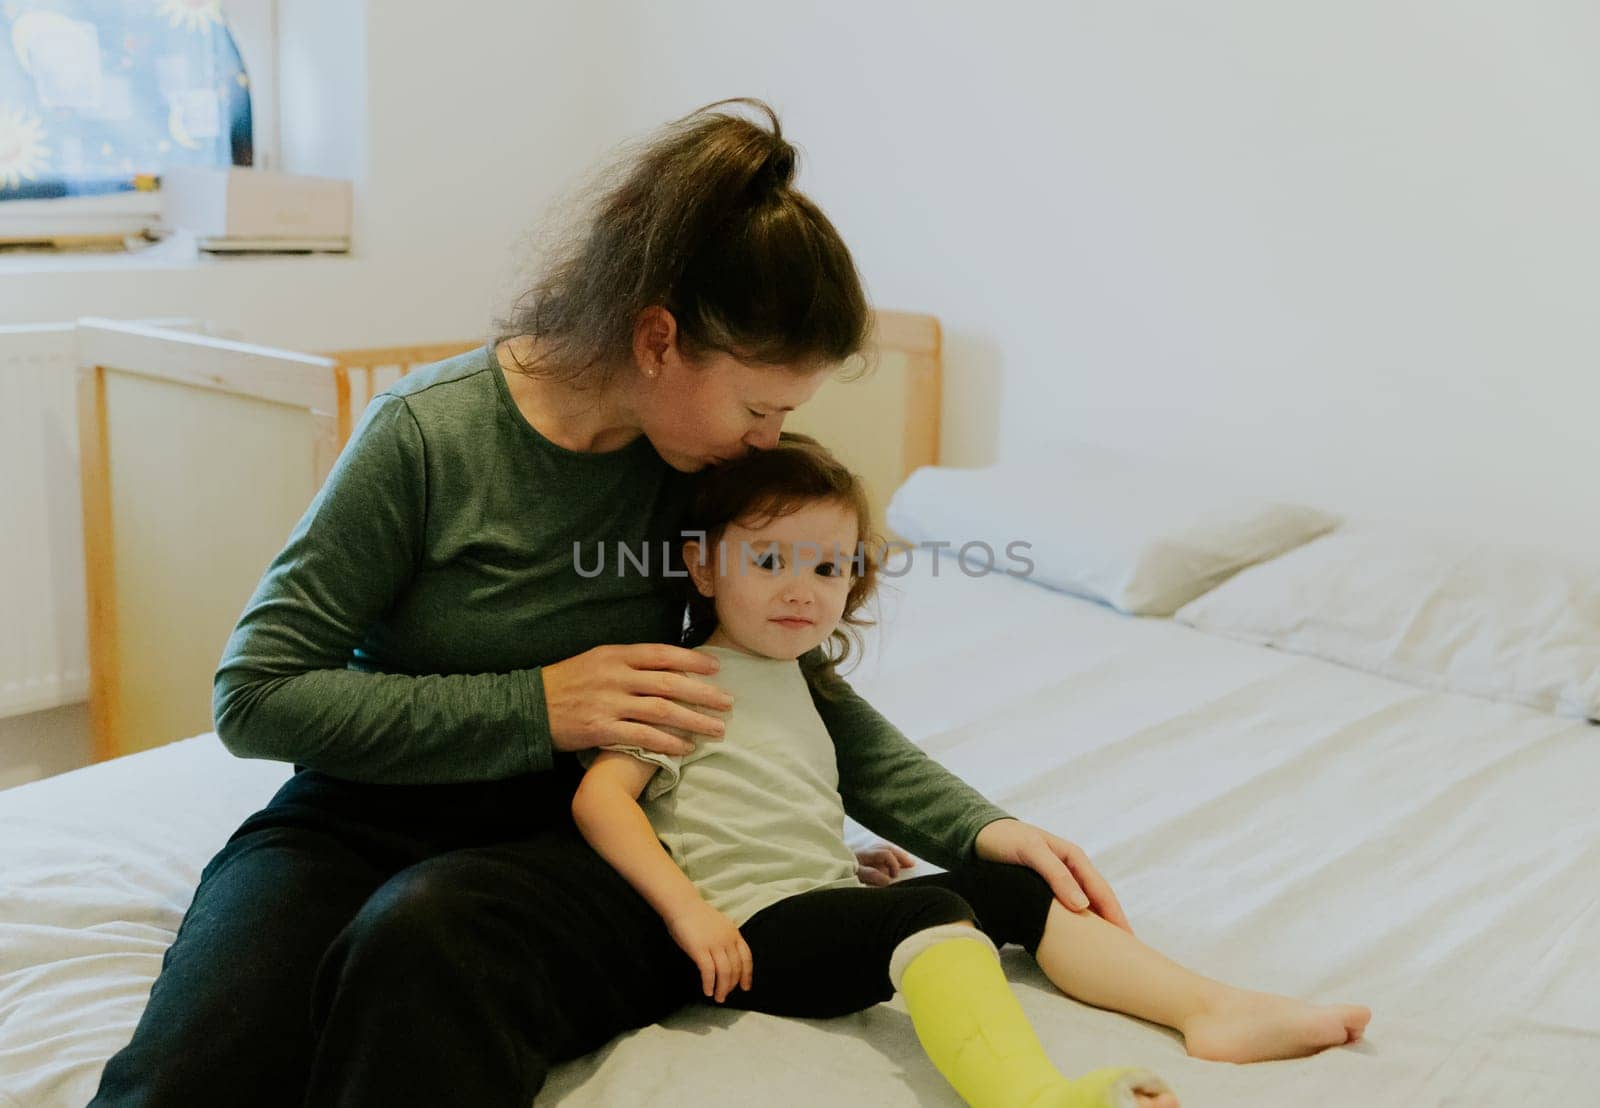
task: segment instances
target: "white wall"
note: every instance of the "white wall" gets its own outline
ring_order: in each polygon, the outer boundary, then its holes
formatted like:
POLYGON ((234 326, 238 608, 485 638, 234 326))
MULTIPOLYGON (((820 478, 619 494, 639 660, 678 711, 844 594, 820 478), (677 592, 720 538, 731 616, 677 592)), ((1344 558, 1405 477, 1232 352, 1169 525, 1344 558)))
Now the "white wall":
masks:
POLYGON ((611 144, 711 99, 749 93, 770 99, 806 155, 800 180, 842 227, 879 305, 938 313, 947 334, 946 460, 971 465, 1064 439, 1113 443, 1185 460, 1201 458, 1237 478, 1348 510, 1417 511, 1600 536, 1600 512, 1582 512, 1600 456, 1587 427, 1600 407, 1600 219, 1599 72, 1600 8, 1575 0, 1356 0, 1332 6, 1255 1, 971 5, 950 0, 782 5, 713 0, 473 3, 440 14, 426 5, 282 0, 284 68, 300 91, 286 93, 285 154, 311 171, 356 170, 359 253, 353 258, 231 260, 176 270, 0 275, 0 323, 92 314, 199 314, 252 340, 312 348, 480 335, 512 296, 534 218, 611 144))
POLYGON ((1122 445, 1173 458, 1202 458, 1238 479, 1350 510, 1489 519, 1600 539, 1593 483, 1600 459, 1593 428, 1600 405, 1600 69, 1600 7, 1577 0, 1358 0, 1318 5, 1249 0, 977 5, 953 0, 900 0, 807 6, 680 0, 670 5, 625 5, 637 52, 623 69, 626 126, 643 129, 672 109, 744 92, 770 98, 806 155, 801 180, 842 228, 880 305, 934 311, 948 328, 945 458, 970 465, 1066 439, 1122 445))

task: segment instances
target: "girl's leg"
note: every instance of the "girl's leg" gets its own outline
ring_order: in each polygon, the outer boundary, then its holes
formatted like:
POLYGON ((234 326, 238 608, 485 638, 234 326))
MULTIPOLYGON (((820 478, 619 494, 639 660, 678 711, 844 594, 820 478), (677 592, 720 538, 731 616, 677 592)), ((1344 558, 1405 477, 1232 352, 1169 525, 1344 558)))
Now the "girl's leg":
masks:
POLYGON ((1069 1081, 1053 1067, 1012 991, 1000 965, 997 949, 983 932, 971 926, 953 925, 922 932, 903 942, 891 959, 891 976, 903 994, 918 1035, 931 1060, 969 1104, 979 1108, 1175 1108, 1179 1103, 1165 1083, 1149 1070, 1129 1067, 1103 1068, 1069 1081))
POLYGON ((969 1104, 980 1106, 1054 1105, 1075 1108, 1177 1108, 1159 1080, 1141 1071, 1100 1071, 1073 1082, 1066 1079, 1050 1064, 1001 970, 994 943, 974 925, 972 908, 950 888, 899 887, 825 889, 792 896, 759 912, 740 928, 753 956, 753 989, 729 993, 725 1005, 784 1015, 827 1017, 857 1011, 902 990, 918 1036, 933 1063, 969 1104))
POLYGON ((1238 989, 1198 975, 1158 953, 1133 936, 1092 913, 1075 913, 1052 899, 1036 959, 1046 974, 1063 992, 1085 1003, 1126 1013, 1171 1027, 1183 1033, 1188 1054, 1200 1058, 1241 1063, 1303 1056, 1360 1039, 1372 1013, 1366 1007, 1342 1004, 1315 1005, 1283 996, 1238 989))
MULTIPOLYGON (((902 890, 860 887, 816 890, 790 896, 756 913, 739 928, 753 956, 752 990, 734 988, 723 1002, 723 1006, 805 1018, 832 1018, 858 1012, 893 997, 896 988, 887 972, 894 949, 908 936, 955 921, 971 922, 972 910, 957 894, 947 889, 902 890)), ((696 995, 705 1003, 715 1004, 696 988, 696 995)))
POLYGON ((1044 878, 1025 866, 979 861, 948 872, 905 880, 897 885, 930 884, 955 890, 973 905, 980 924, 996 943, 1013 942, 1033 953, 1044 972, 1062 992, 1088 1004, 1129 1014, 1180 1030, 1192 1057, 1242 1062, 1301 1056, 1358 1039, 1371 1016, 1367 1008, 1351 1005, 1312 1005, 1285 997, 1237 989, 1189 971, 1093 913, 1075 913, 1057 902, 1044 878))

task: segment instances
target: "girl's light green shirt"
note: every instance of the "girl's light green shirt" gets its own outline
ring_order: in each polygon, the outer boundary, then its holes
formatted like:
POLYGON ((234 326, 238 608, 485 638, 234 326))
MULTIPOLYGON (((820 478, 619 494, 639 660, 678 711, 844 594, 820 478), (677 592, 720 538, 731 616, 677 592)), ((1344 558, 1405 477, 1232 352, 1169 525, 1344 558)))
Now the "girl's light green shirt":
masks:
MULTIPOLYGON (((726 712, 706 711, 726 721, 722 739, 709 739, 673 727, 666 730, 697 744, 691 754, 675 756, 627 745, 610 746, 658 767, 638 800, 663 846, 707 902, 740 926, 764 907, 790 896, 822 888, 859 887, 855 856, 843 840, 844 812, 833 743, 813 702, 798 661, 758 657, 727 647, 703 646, 697 649, 720 659, 721 668, 711 681, 732 693, 735 707, 726 712)), ((585 768, 600 754, 597 749, 579 754, 585 768)))

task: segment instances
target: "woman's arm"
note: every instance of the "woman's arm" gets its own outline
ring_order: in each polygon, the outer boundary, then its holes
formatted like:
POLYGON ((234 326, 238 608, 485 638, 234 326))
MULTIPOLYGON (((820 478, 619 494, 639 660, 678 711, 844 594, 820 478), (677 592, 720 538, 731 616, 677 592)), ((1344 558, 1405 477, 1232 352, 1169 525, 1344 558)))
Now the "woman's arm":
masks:
POLYGON ((705 903, 698 890, 663 848, 637 799, 659 767, 621 751, 602 751, 586 772, 572 800, 572 815, 582 835, 652 906, 663 919, 669 922, 687 909, 699 907, 705 903))
POLYGON ((840 793, 846 814, 879 835, 893 840, 946 870, 977 859, 975 844, 979 830, 996 820, 1013 818, 927 755, 837 676, 826 679, 828 696, 819 693, 821 650, 817 647, 800 659, 816 707, 834 743, 840 780, 840 793))
POLYGON ((382 783, 422 783, 493 779, 552 767, 552 750, 541 673, 537 668, 490 674, 413 676, 364 672, 345 668, 370 627, 387 612, 422 563, 427 500, 423 436, 404 398, 385 394, 374 400, 325 482, 259 584, 228 641, 214 681, 213 707, 217 732, 228 749, 239 756, 288 761, 350 779, 382 783))

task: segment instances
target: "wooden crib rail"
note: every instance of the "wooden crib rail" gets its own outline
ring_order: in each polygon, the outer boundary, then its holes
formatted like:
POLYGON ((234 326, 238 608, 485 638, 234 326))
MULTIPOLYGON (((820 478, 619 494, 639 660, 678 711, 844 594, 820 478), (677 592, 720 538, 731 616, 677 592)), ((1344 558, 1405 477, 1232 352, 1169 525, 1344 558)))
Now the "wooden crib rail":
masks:
POLYGON ((338 395, 337 433, 340 446, 348 439, 358 414, 375 395, 417 366, 431 363, 480 347, 483 343, 458 341, 415 345, 339 350, 324 354, 335 363, 334 380, 338 395))
POLYGON ((331 359, 121 321, 83 319, 75 326, 91 722, 96 760, 205 732, 211 726, 210 683, 221 647, 261 574, 337 458, 337 396, 331 359))

